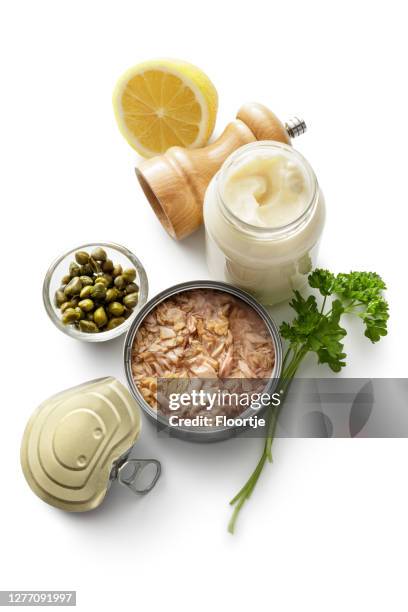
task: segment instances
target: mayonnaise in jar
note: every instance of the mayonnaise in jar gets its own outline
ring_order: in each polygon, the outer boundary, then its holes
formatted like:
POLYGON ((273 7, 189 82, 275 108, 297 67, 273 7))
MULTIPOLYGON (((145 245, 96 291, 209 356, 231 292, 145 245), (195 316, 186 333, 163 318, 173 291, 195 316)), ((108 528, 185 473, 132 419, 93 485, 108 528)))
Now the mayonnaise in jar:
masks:
POLYGON ((264 304, 274 304, 287 299, 292 295, 293 289, 300 289, 305 283, 309 273, 315 265, 319 241, 324 226, 325 212, 324 198, 319 188, 314 172, 304 157, 290 146, 272 141, 259 141, 241 147, 228 158, 209 184, 205 197, 204 208, 207 260, 210 272, 214 278, 232 283, 253 294, 264 304))

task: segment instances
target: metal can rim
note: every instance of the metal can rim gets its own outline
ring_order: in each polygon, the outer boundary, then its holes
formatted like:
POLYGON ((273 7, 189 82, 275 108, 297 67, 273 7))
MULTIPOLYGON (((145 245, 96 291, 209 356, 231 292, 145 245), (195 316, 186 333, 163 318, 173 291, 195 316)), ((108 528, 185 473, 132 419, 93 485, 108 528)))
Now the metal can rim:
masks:
MULTIPOLYGON (((237 431, 236 427, 225 426, 199 433, 179 427, 171 427, 145 400, 139 391, 133 379, 131 367, 131 358, 132 348, 135 336, 144 319, 162 302, 176 294, 195 289, 212 289, 226 292, 242 300, 254 309, 264 322, 274 343, 275 353, 275 363, 271 378, 271 385, 268 390, 271 394, 276 390, 281 375, 283 358, 283 353, 281 337, 277 326, 273 319, 264 306, 248 293, 234 286, 224 282, 208 280, 197 280, 179 283, 160 292, 148 301, 137 314, 126 334, 123 353, 125 374, 129 390, 143 412, 155 423, 159 422, 165 428, 172 432, 175 437, 191 441, 207 442, 225 439, 236 435, 237 431)), ((246 409, 240 417, 244 418, 250 409, 246 409)))

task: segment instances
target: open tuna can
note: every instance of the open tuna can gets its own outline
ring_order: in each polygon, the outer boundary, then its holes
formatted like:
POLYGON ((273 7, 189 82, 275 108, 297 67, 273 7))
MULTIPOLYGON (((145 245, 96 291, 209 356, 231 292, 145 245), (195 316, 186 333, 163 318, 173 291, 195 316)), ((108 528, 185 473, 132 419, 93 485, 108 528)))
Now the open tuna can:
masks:
POLYGON ((148 417, 156 423, 159 432, 190 441, 207 442, 226 439, 252 427, 251 417, 260 418, 271 403, 252 402, 254 394, 272 397, 277 392, 282 366, 282 345, 277 327, 268 312, 249 294, 226 283, 214 281, 192 281, 173 286, 154 297, 138 312, 127 333, 124 349, 124 365, 129 388, 135 400, 148 417), (248 402, 241 402, 244 394, 248 402))

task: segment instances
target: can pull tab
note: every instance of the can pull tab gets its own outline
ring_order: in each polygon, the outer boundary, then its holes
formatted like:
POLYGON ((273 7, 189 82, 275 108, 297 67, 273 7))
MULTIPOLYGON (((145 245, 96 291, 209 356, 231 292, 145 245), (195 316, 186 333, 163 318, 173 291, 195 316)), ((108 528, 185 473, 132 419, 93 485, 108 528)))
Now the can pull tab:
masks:
POLYGON ((117 478, 120 483, 128 487, 136 494, 144 495, 151 491, 156 484, 161 474, 161 465, 159 461, 154 459, 131 459, 124 461, 117 471, 117 478), (147 485, 145 478, 148 472, 148 467, 153 465, 153 472, 152 476, 148 475, 147 485))

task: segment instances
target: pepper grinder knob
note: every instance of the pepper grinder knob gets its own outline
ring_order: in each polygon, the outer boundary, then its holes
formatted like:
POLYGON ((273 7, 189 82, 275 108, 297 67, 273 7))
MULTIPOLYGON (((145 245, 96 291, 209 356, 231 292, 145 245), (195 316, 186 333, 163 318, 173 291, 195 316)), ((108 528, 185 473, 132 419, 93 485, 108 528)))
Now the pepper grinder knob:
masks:
POLYGON ((203 203, 206 190, 210 181, 230 154, 241 146, 259 140, 269 140, 281 142, 290 145, 291 139, 306 132, 306 124, 301 118, 294 117, 283 124, 270 109, 261 104, 253 102, 241 107, 237 114, 236 120, 229 123, 222 134, 216 141, 201 149, 186 149, 182 147, 172 147, 164 154, 143 161, 136 169, 137 177, 146 197, 166 231, 174 238, 181 239, 193 233, 203 223, 203 203))
POLYGON ((303 119, 298 117, 299 116, 295 116, 290 118, 286 123, 285 121, 285 127, 290 137, 293 138, 297 137, 305 133, 307 129, 307 125, 303 119))

